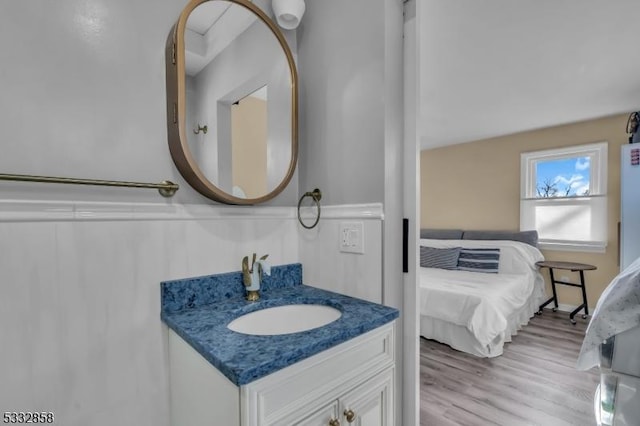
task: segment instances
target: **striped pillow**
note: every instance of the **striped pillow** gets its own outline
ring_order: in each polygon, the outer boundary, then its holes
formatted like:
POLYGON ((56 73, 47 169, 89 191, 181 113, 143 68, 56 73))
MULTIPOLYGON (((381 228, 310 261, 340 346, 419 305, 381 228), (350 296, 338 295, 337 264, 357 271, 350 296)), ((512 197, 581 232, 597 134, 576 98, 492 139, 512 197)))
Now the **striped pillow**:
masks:
POLYGON ((420 266, 422 267, 446 269, 458 269, 458 258, 461 249, 459 247, 453 248, 447 248, 441 249, 423 246, 420 246, 420 266))
POLYGON ((500 252, 500 248, 461 248, 458 260, 457 269, 474 272, 493 273, 498 273, 500 252))

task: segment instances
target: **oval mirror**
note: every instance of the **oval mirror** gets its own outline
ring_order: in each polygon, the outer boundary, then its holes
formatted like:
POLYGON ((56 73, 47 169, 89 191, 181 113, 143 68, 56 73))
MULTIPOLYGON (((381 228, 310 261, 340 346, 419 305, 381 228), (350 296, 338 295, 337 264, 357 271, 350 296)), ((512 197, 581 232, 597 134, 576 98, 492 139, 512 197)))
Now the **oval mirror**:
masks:
POLYGON ((297 75, 292 54, 280 30, 260 8, 247 0, 191 0, 182 12, 169 37, 166 49, 168 129, 169 144, 171 155, 180 173, 193 188, 210 199, 230 204, 255 204, 272 199, 286 187, 294 172, 297 160, 297 75))

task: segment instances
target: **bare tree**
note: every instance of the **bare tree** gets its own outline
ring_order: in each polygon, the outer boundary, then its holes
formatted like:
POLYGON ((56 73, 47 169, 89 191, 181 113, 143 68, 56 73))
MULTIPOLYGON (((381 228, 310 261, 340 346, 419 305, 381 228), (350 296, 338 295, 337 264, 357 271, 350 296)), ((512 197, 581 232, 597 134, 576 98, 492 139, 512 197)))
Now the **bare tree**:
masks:
POLYGON ((557 184, 549 179, 545 179, 543 183, 536 188, 537 193, 538 197, 548 198, 549 197, 555 197, 558 191, 557 184))
POLYGON ((571 194, 572 187, 570 183, 564 186, 564 189, 560 189, 557 181, 553 181, 549 179, 545 179, 544 182, 536 187, 537 195, 538 198, 565 197, 589 196, 589 189, 587 189, 580 194, 577 193, 571 194))

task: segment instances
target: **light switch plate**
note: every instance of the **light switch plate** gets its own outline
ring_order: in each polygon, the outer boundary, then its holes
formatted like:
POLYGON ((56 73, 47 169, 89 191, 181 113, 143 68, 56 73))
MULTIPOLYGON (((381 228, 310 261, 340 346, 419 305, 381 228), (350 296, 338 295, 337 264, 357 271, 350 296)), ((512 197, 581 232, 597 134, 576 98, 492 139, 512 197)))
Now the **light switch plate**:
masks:
POLYGON ((341 252, 364 254, 364 229, 363 222, 341 222, 340 225, 339 243, 341 252))

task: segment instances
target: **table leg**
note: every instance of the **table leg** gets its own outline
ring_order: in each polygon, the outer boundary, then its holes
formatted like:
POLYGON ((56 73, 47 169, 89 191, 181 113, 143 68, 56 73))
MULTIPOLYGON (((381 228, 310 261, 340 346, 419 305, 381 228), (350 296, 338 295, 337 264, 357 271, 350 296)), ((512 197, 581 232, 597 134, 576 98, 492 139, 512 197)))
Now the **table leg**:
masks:
MULTIPOLYGON (((576 320, 575 322, 574 317, 581 309, 585 308, 585 310, 587 309, 585 304, 583 302, 583 304, 579 306, 570 313, 570 322, 575 325, 576 324, 576 320)), ((583 315, 583 318, 586 318, 586 315, 583 315)))
POLYGON ((586 291, 586 287, 584 277, 584 272, 585 271, 581 270, 579 271, 580 275, 580 281, 582 293, 584 309, 584 313, 582 317, 584 319, 589 315, 588 306, 587 296, 586 291))
POLYGON ((547 305, 553 301, 554 301, 554 298, 552 297, 550 298, 542 304, 540 305, 539 310, 536 314, 541 315, 542 313, 543 308, 547 305))
POLYGON ((554 312, 557 311, 558 307, 558 301, 556 289, 555 284, 555 280, 553 272, 553 268, 549 268, 549 271, 552 289, 553 295, 553 299, 555 307, 553 310, 554 312))
POLYGON ((558 302, 555 285, 555 281, 552 268, 549 268, 550 280, 552 288, 553 294, 553 296, 547 300, 542 304, 539 306, 539 310, 537 313, 538 315, 542 314, 543 310, 543 308, 553 301, 555 306, 555 307, 551 309, 556 312, 558 307, 558 302))

